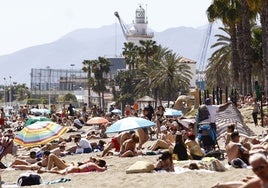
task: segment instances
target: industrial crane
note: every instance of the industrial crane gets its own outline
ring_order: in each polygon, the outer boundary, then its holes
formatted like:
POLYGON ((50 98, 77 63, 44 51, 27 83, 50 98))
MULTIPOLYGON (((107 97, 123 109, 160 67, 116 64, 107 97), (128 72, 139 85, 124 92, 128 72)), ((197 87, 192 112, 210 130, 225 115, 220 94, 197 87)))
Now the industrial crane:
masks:
POLYGON ((120 25, 123 32, 124 36, 126 39, 127 41, 128 37, 127 37, 130 33, 129 28, 127 27, 125 23, 123 23, 122 19, 120 17, 118 12, 116 12, 118 11, 114 12, 114 15, 118 18, 119 22, 120 25))
POLYGON ((203 44, 203 45, 200 58, 199 61, 199 65, 197 71, 197 81, 196 83, 199 89, 203 90, 205 89, 205 73, 207 65, 207 55, 208 47, 211 35, 212 28, 213 24, 211 23, 209 23, 206 33, 205 40, 203 44))

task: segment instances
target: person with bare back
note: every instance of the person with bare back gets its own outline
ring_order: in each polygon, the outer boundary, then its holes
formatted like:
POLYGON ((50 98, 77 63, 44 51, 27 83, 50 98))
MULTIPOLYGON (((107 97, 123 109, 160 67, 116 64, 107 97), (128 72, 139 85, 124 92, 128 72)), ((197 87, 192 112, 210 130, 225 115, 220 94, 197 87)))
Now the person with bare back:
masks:
POLYGON ((101 155, 102 157, 107 155, 107 153, 108 155, 110 150, 115 149, 116 152, 119 152, 120 151, 120 147, 121 147, 124 141, 126 141, 126 140, 131 138, 131 134, 135 133, 132 131, 128 131, 130 132, 122 132, 112 138, 107 144, 103 151, 102 155, 101 155))

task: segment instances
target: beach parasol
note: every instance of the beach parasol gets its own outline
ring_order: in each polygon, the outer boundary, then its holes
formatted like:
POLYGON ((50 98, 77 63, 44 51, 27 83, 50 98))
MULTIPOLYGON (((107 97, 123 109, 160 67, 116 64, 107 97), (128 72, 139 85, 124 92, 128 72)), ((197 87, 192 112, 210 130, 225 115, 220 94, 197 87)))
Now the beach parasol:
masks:
POLYGON ((128 117, 119 120, 114 123, 109 127, 107 128, 106 133, 111 133, 120 132, 124 131, 137 129, 142 128, 150 127, 155 125, 155 123, 146 119, 137 117, 128 117))
POLYGON ((46 117, 42 117, 36 116, 38 117, 32 117, 28 119, 27 120, 24 125, 27 126, 32 124, 38 121, 52 121, 52 120, 46 117))
POLYGON ((168 116, 179 117, 183 115, 182 111, 170 108, 166 108, 164 114, 166 116, 168 116))
POLYGON ((85 123, 88 124, 93 125, 104 124, 110 122, 108 120, 102 117, 94 117, 90 119, 85 123))
POLYGON ((115 109, 111 111, 112 113, 117 114, 122 114, 122 111, 119 109, 115 109))
POLYGON ((58 138, 65 133, 66 133, 67 129, 67 128, 60 125, 54 122, 46 121, 38 121, 28 126, 23 128, 22 130, 18 132, 14 139, 14 142, 22 146, 26 147, 30 147, 39 146, 43 144, 45 144, 58 138))
POLYGON ((45 115, 46 114, 50 114, 50 110, 49 109, 41 108, 43 109, 33 108, 29 110, 31 111, 30 112, 33 114, 41 114, 45 115))

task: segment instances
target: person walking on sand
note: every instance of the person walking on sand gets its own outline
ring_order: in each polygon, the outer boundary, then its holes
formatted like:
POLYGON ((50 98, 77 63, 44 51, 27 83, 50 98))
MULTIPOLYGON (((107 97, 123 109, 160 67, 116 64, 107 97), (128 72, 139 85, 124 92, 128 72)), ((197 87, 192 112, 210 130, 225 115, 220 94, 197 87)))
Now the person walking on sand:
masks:
POLYGON ((254 99, 253 97, 252 108, 253 106, 252 115, 255 126, 258 126, 258 120, 257 117, 258 119, 258 114, 260 110, 260 107, 255 97, 254 99))

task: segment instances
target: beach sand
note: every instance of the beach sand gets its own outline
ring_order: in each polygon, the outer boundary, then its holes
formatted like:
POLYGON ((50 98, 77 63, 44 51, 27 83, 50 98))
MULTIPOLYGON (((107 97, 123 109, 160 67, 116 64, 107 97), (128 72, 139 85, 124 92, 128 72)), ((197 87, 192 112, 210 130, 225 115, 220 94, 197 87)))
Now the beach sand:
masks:
MULTIPOLYGON (((230 167, 224 172, 217 172, 213 171, 207 172, 197 170, 180 173, 158 173, 154 172, 150 173, 144 173, 126 174, 126 169, 137 161, 148 161, 154 164, 159 156, 159 155, 140 156, 129 158, 121 158, 117 156, 110 156, 104 157, 107 163, 108 169, 104 172, 97 172, 74 174, 61 175, 46 173, 40 174, 44 182, 58 180, 61 178, 70 178, 71 181, 49 185, 30 186, 33 187, 48 187, 71 188, 98 187, 155 187, 170 187, 193 188, 208 188, 218 183, 222 183, 230 181, 238 181, 253 174, 250 168, 244 169, 237 169, 230 167)), ((20 174, 26 171, 8 169, 1 172, 1 179, 7 184, 15 184, 20 174)), ((64 160, 68 162, 75 161, 73 162, 84 161, 91 156, 97 157, 96 156, 101 153, 92 153, 88 154, 81 154, 71 155, 64 157, 64 160)), ((247 121, 247 126, 254 131, 257 135, 264 131, 264 128, 254 126, 250 117, 247 121)), ((14 159, 12 155, 8 155, 2 159, 2 162, 7 163, 14 159)), ((175 166, 182 166, 188 164, 192 161, 183 162, 175 163, 175 166)), ((152 144, 152 140, 145 144, 145 148, 152 144)), ((82 129, 89 129, 91 126, 87 126, 82 129)), ((226 160, 221 161, 225 166, 226 160)))

